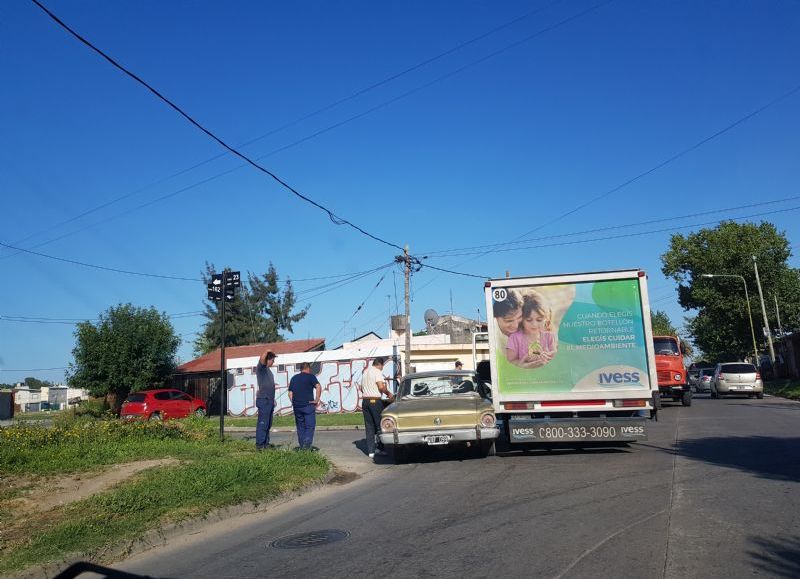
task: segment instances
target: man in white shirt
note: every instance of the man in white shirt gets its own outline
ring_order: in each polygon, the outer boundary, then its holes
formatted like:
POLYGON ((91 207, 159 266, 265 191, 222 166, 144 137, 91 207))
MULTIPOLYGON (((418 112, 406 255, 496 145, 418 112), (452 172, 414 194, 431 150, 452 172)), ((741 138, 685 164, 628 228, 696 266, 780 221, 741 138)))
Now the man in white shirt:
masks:
POLYGON ((387 453, 381 448, 376 448, 376 435, 380 430, 380 421, 383 408, 382 394, 391 400, 393 397, 387 386, 387 382, 382 373, 384 362, 383 358, 375 358, 370 366, 364 371, 361 384, 362 410, 364 416, 366 443, 368 455, 372 459, 376 454, 383 455, 387 453))

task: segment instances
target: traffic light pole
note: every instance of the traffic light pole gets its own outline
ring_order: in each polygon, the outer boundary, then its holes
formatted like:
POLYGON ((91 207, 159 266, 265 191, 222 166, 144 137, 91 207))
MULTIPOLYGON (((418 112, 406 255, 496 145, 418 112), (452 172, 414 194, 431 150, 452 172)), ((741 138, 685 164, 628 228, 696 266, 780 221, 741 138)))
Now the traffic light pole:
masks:
POLYGON ((219 427, 220 433, 220 441, 224 440, 224 433, 225 399, 227 392, 226 368, 225 357, 225 322, 226 300, 224 294, 221 303, 221 352, 220 391, 219 401, 220 405, 219 427))

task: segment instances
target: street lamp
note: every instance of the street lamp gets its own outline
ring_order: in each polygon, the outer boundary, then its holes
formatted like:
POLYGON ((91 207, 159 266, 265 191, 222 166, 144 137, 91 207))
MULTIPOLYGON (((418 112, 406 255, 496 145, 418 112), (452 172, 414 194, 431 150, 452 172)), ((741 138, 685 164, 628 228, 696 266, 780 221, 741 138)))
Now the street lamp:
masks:
POLYGON ((735 274, 702 274, 701 277, 708 278, 732 277, 741 279, 743 284, 746 298, 748 314, 751 330, 751 334, 753 343, 755 360, 757 365, 760 365, 753 322, 749 300, 749 296, 745 279, 743 276, 735 274))

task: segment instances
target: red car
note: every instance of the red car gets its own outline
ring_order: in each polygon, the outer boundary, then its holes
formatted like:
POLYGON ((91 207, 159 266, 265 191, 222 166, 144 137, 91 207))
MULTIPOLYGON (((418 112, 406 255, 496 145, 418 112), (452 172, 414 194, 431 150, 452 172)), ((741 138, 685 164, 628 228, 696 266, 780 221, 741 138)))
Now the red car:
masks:
POLYGON ((130 394, 121 407, 121 418, 126 419, 161 420, 171 418, 184 418, 194 414, 198 416, 205 416, 207 409, 205 403, 181 391, 173 389, 159 389, 138 392, 130 394))

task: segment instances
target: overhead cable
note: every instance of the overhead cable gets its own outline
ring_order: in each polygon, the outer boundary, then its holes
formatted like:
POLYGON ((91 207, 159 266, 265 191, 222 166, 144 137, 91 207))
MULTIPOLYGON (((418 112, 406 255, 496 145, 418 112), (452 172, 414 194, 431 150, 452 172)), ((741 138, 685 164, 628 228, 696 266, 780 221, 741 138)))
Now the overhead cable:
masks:
POLYGON ((383 244, 402 250, 400 246, 373 234, 356 225, 344 218, 339 216, 330 209, 308 197, 291 186, 278 176, 235 148, 229 145, 223 140, 196 120, 175 103, 166 97, 153 86, 131 71, 126 68, 102 50, 93 44, 69 26, 46 7, 38 0, 30 0, 35 4, 55 22, 75 38, 100 56, 116 68, 146 88, 154 95, 161 100, 189 122, 221 146, 259 171, 267 175, 284 188, 299 198, 326 213, 331 221, 337 225, 346 225, 366 236, 383 244))
MULTIPOLYGON (((386 107, 447 79, 483 62, 570 22, 614 0, 608 0, 542 29, 489 54, 460 67, 448 73, 439 76, 430 81, 404 92, 397 96, 382 102, 361 112, 325 127, 292 142, 255 157, 258 162, 266 158, 294 147, 386 107)), ((32 246, 31 249, 36 249, 80 232, 106 223, 182 193, 201 185, 235 172, 249 165, 245 163, 231 168, 153 199, 105 219, 76 229, 32 246)), ((117 198, 118 201, 127 198, 147 188, 145 187, 117 198)), ((204 164, 204 162, 173 175, 177 176, 204 164)), ((511 22, 515 22, 537 12, 536 10, 511 22)), ((95 211, 91 209, 76 217, 76 219, 95 211)), ((113 204, 116 200, 101 205, 98 209, 113 204)), ((168 177, 153 184, 158 184, 173 177, 168 177)), ((564 1, 558 0, 545 8, 564 1)), ((223 153, 213 159, 227 154, 223 153)), ((486 34, 476 38, 484 38, 486 34)), ((416 66, 407 71, 415 70, 416 66)), ((71 219, 61 225, 75 219, 71 219)))

